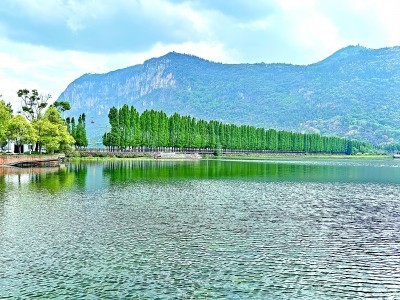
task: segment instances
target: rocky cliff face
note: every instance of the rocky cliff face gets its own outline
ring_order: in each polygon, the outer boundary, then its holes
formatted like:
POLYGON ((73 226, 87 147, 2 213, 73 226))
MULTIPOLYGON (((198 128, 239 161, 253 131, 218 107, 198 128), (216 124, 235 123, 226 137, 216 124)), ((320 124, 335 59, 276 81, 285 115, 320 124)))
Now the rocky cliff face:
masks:
POLYGON ((167 58, 159 61, 154 60, 146 62, 143 66, 137 66, 111 72, 103 75, 95 74, 86 74, 71 83, 64 92, 60 95, 59 99, 69 99, 73 104, 73 109, 78 111, 87 109, 92 110, 97 110, 97 114, 102 114, 106 108, 107 112, 109 108, 114 105, 114 102, 120 99, 123 101, 131 101, 139 99, 149 94, 153 91, 159 89, 176 88, 176 82, 172 73, 168 70, 168 66, 171 61, 167 58))
POLYGON ((190 114, 198 118, 219 120, 231 123, 244 124, 290 130, 343 136, 365 140, 375 143, 388 143, 400 140, 400 47, 373 50, 357 46, 349 46, 338 51, 323 61, 307 66, 298 66, 283 64, 244 64, 230 65, 211 62, 192 56, 175 53, 170 53, 162 57, 151 59, 142 64, 104 74, 86 74, 72 82, 60 96, 59 99, 70 101, 73 109, 69 114, 76 116, 84 111, 89 119, 88 129, 89 139, 99 141, 108 123, 107 116, 109 108, 126 104, 133 105, 140 111, 147 109, 161 109, 170 114, 177 112, 183 114, 190 114))

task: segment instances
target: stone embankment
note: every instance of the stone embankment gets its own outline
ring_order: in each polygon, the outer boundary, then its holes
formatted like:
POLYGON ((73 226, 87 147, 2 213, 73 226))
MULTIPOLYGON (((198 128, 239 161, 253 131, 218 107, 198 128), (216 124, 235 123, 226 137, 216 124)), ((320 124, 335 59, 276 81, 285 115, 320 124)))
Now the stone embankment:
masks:
POLYGON ((200 154, 196 153, 178 153, 172 152, 170 153, 166 152, 158 152, 154 154, 154 158, 157 159, 201 159, 201 158, 200 154))
POLYGON ((48 163, 57 163, 61 160, 65 158, 65 155, 61 154, 56 154, 58 155, 0 155, 0 166, 7 166, 30 165, 40 165, 48 163))

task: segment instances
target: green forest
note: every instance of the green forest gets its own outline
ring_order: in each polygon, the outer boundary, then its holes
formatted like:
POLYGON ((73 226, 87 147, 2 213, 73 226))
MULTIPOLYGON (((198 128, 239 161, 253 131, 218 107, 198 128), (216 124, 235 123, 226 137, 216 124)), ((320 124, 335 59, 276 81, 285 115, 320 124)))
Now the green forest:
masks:
POLYGON ((78 115, 85 112, 87 119, 95 122, 96 126, 87 126, 87 136, 99 141, 105 130, 108 110, 113 106, 119 107, 123 104, 134 105, 141 113, 146 109, 162 110, 169 116, 175 113, 192 116, 204 120, 218 120, 228 124, 247 124, 259 127, 340 137, 369 142, 375 145, 384 145, 400 142, 400 67, 400 47, 377 49, 369 49, 359 46, 350 46, 340 50, 331 56, 317 63, 306 66, 282 64, 226 64, 210 62, 194 56, 176 53, 170 53, 162 57, 149 60, 142 64, 104 74, 85 74, 71 83, 59 98, 71 102, 71 112, 67 115, 78 115), (137 78, 137 83, 132 84, 132 78, 137 78), (86 99, 89 105, 82 105, 86 99))
POLYGON ((5 100, 0 100, 0 151, 10 142, 13 142, 17 148, 17 153, 22 153, 24 149, 22 145, 26 144, 30 145, 29 153, 33 152, 41 153, 45 150, 48 153, 72 151, 72 146, 75 142, 74 138, 70 135, 61 114, 66 110, 70 110, 70 106, 68 102, 58 101, 48 107, 48 101, 52 95, 44 95, 35 90, 20 89, 17 93, 18 97, 21 98, 21 111, 14 113, 10 104, 6 104, 5 100))
POLYGON ((21 100, 21 106, 22 110, 14 114, 10 103, 7 104, 4 100, 0 100, 0 151, 11 141, 18 147, 18 153, 22 152, 24 144, 30 144, 31 148, 29 152, 47 152, 51 153, 56 152, 69 152, 73 150, 72 145, 79 149, 89 146, 86 131, 86 116, 84 113, 79 116, 76 123, 74 117, 64 119, 62 115, 66 111, 71 109, 70 103, 66 101, 57 101, 50 105, 47 104, 52 95, 45 95, 41 94, 36 90, 21 89, 16 93, 21 100))
POLYGON ((209 148, 214 149, 253 150, 265 150, 287 152, 334 153, 354 154, 359 152, 364 153, 373 147, 368 143, 335 137, 322 136, 318 134, 305 134, 286 131, 278 131, 274 129, 257 128, 249 125, 226 124, 215 120, 207 121, 188 116, 182 116, 176 113, 168 117, 164 111, 146 110, 141 114, 133 107, 125 104, 120 108, 113 107, 108 111, 110 130, 103 135, 103 144, 111 150, 120 149, 132 149, 140 147, 159 148, 170 147, 184 149, 192 148, 199 149, 209 148))
POLYGON ((79 149, 84 148, 88 146, 88 142, 86 130, 86 116, 84 112, 83 114, 79 115, 78 119, 78 123, 76 125, 75 118, 73 117, 71 118, 67 117, 65 121, 67 126, 68 131, 74 139, 75 141, 74 145, 79 149))

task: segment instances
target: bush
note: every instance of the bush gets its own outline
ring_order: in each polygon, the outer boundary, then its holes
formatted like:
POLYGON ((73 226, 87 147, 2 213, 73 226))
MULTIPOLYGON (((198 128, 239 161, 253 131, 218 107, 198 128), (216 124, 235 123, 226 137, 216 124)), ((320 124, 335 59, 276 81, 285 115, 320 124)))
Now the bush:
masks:
POLYGON ((79 151, 80 155, 80 157, 92 157, 92 153, 84 151, 79 151))
POLYGON ((71 151, 70 153, 66 153, 66 155, 67 157, 76 158, 80 157, 80 152, 78 151, 71 151))
POLYGON ((216 147, 214 151, 214 155, 217 156, 221 156, 222 151, 222 147, 220 143, 217 143, 216 147))
POLYGON ((102 158, 105 157, 109 157, 108 153, 102 152, 96 152, 98 153, 94 153, 93 152, 94 156, 102 158))

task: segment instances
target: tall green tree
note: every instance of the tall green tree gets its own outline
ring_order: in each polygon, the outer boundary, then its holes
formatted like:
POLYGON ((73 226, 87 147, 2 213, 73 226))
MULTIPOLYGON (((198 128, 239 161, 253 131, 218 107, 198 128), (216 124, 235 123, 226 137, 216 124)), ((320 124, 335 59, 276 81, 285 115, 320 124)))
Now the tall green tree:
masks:
POLYGON ((132 105, 131 109, 125 104, 121 109, 111 108, 109 114, 109 121, 112 129, 103 136, 103 144, 112 148, 124 149, 138 144, 147 147, 199 148, 257 150, 282 151, 297 151, 321 153, 355 153, 359 151, 364 152, 371 148, 370 144, 334 137, 324 137, 317 134, 305 134, 271 129, 257 128, 253 126, 245 125, 238 126, 233 124, 227 124, 214 120, 208 121, 195 119, 189 116, 182 116, 176 113, 168 117, 163 111, 147 110, 140 115, 132 105))
POLYGON ((119 116, 118 109, 114 107, 112 107, 109 112, 108 116, 109 118, 109 122, 111 126, 111 131, 108 138, 109 138, 110 147, 115 150, 115 147, 119 147, 120 143, 120 133, 119 120, 119 116))
POLYGON ((88 141, 86 131, 86 116, 84 113, 78 116, 78 123, 75 127, 75 120, 73 119, 74 123, 73 121, 71 132, 72 130, 72 135, 75 141, 75 146, 79 148, 86 147, 88 146, 88 141))
MULTIPOLYGON (((4 100, 0 100, 0 146, 1 148, 5 146, 7 142, 6 139, 6 132, 8 124, 12 117, 12 109, 10 104, 5 104, 4 100)), ((1 99, 1 94, 0 97, 1 99)))
POLYGON ((133 147, 138 147, 140 144, 141 135, 140 122, 140 116, 137 110, 132 106, 131 105, 130 112, 130 117, 129 115, 130 121, 130 128, 131 126, 130 133, 130 146, 133 147))
POLYGON ((50 93, 46 95, 41 94, 35 89, 30 91, 27 89, 22 89, 17 91, 18 98, 21 98, 22 104, 22 112, 29 122, 33 122, 31 121, 39 120, 43 115, 45 109, 48 105, 48 101, 51 97, 50 93))
POLYGON ((121 149, 125 149, 130 145, 131 133, 131 127, 130 123, 131 123, 129 106, 125 104, 119 109, 118 114, 118 122, 120 134, 120 137, 119 142, 120 142, 119 146, 121 149))
POLYGON ((69 117, 67 117, 66 120, 67 129, 70 134, 71 134, 71 118, 69 117))
POLYGON ((64 112, 70 110, 71 108, 70 102, 61 100, 62 101, 57 101, 53 103, 53 105, 60 113, 63 117, 64 119, 64 112))
POLYGON ((59 111, 53 106, 50 106, 44 114, 43 118, 33 123, 37 133, 37 138, 39 146, 39 152, 42 152, 42 147, 44 146, 47 152, 64 151, 70 150, 75 141, 72 135, 68 131, 67 126, 61 116, 59 111))
POLYGON ((50 153, 58 149, 61 142, 61 138, 58 125, 53 123, 47 118, 42 118, 34 123, 34 127, 36 131, 38 137, 37 141, 39 146, 37 151, 41 154, 44 146, 46 151, 50 153))
POLYGON ((76 136, 76 124, 75 119, 73 116, 71 119, 71 127, 70 132, 73 137, 76 136))
POLYGON ((109 148, 110 151, 111 144, 109 136, 111 134, 107 133, 104 133, 102 137, 102 142, 105 147, 109 148))
POLYGON ((71 109, 71 106, 69 102, 67 101, 57 101, 53 103, 54 107, 56 107, 57 110, 62 114, 62 113, 71 109))
POLYGON ((21 115, 15 115, 8 123, 6 133, 6 137, 10 140, 14 141, 18 148, 18 153, 21 153, 23 144, 34 143, 37 141, 37 134, 32 125, 21 115))

